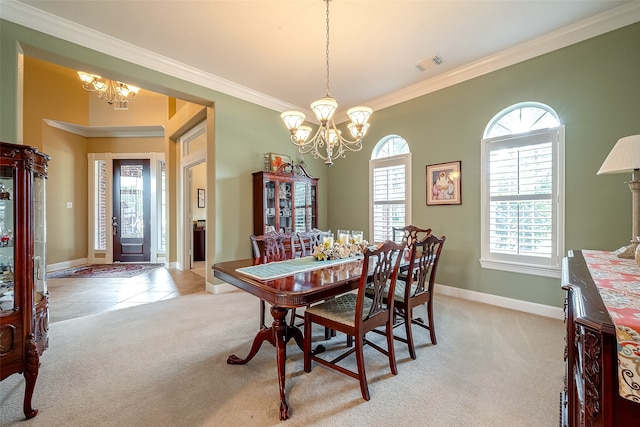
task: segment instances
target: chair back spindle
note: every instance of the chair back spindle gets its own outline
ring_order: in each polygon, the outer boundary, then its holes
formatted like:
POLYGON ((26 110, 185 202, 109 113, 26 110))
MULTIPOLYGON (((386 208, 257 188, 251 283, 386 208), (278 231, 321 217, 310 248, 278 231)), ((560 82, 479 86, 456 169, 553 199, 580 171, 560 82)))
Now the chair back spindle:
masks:
POLYGON ((285 243, 284 242, 291 239, 290 235, 277 232, 270 232, 263 235, 251 235, 250 238, 252 244, 254 259, 260 263, 264 263, 280 261, 292 258, 292 252, 286 248, 285 243))
POLYGON ((294 257, 303 257, 312 255, 315 248, 323 243, 323 237, 330 235, 331 231, 324 231, 316 229, 305 232, 298 232, 292 235, 292 249, 294 257))
POLYGON ((410 270, 414 271, 414 274, 407 277, 407 282, 405 299, 417 296, 425 292, 433 293, 437 268, 443 246, 446 236, 439 237, 432 235, 428 235, 425 239, 415 242, 412 251, 410 262, 410 270))
POLYGON ((431 228, 423 229, 413 225, 407 225, 402 227, 392 227, 392 240, 397 243, 399 243, 404 240, 406 241, 407 249, 411 250, 414 242, 427 236, 431 234, 431 228))
MULTIPOLYGON (((393 292, 397 275, 402 252, 404 245, 388 241, 378 249, 374 250, 365 249, 364 253, 365 257, 362 269, 369 268, 369 260, 372 256, 376 259, 373 271, 372 279, 366 283, 366 289, 361 292, 363 299, 366 291, 367 296, 372 302, 370 310, 362 320, 366 320, 378 313, 388 310, 392 310, 392 300, 387 307, 384 296, 386 292, 393 292)), ((366 280, 367 273, 363 272, 361 280, 366 280)))

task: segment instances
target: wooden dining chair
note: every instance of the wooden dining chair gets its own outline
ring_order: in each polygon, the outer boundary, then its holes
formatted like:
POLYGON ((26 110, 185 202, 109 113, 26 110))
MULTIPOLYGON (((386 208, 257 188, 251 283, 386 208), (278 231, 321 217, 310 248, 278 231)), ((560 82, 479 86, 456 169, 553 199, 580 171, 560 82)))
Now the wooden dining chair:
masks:
MULTIPOLYGON (((306 232, 298 232, 293 235, 292 242, 292 247, 293 257, 303 257, 312 255, 316 247, 323 244, 323 238, 327 236, 331 235, 331 230, 325 231, 317 229, 313 229, 306 232)), ((303 319, 304 316, 296 313, 296 307, 291 310, 290 326, 295 326, 296 319, 303 319)), ((326 339, 329 339, 331 332, 327 330, 326 339)), ((300 324, 296 326, 302 326, 300 324)))
POLYGON ((413 242, 419 239, 422 239, 427 236, 431 233, 431 228, 423 229, 413 225, 407 225, 400 227, 392 227, 392 240, 397 243, 399 243, 403 240, 407 240, 407 249, 411 250, 413 242))
MULTIPOLYGON (((407 250, 411 250, 414 242, 419 239, 423 239, 431 233, 431 228, 423 229, 413 225, 407 225, 400 227, 392 227, 392 240, 397 243, 405 241, 406 243, 407 250)), ((398 281, 406 281, 407 271, 409 267, 406 265, 401 267, 398 276, 398 281)))
MULTIPOLYGON (((270 232, 263 235, 251 235, 250 239, 252 246, 254 260, 255 264, 262 264, 272 262, 282 261, 293 257, 292 250, 292 239, 291 235, 277 232, 270 232)), ((266 314, 266 308, 265 301, 260 299, 259 328, 266 328, 265 320, 266 314)))
MULTIPOLYGON (((412 331, 412 325, 416 325, 429 330, 432 344, 437 344, 433 312, 433 292, 438 264, 446 236, 438 237, 431 234, 422 239, 414 242, 411 252, 408 271, 413 271, 413 274, 408 274, 405 281, 398 280, 393 294, 394 320, 394 329, 404 324, 405 328, 405 337, 394 335, 395 339, 407 344, 411 358, 416 360, 416 354, 412 331), (414 308, 426 303, 427 315, 427 323, 420 317, 414 319, 413 314, 414 308)), ((388 299, 389 292, 384 295, 384 302, 388 299)), ((380 334, 386 334, 386 331, 376 330, 380 334)))
POLYGON ((297 257, 303 257, 312 255, 315 248, 323 243, 323 237, 330 235, 332 231, 325 231, 317 229, 313 229, 305 232, 297 232, 292 235, 292 249, 294 258, 297 257))
POLYGON ((404 246, 388 240, 375 250, 365 249, 361 275, 357 293, 348 293, 312 306, 306 309, 304 324, 304 371, 310 373, 312 360, 359 380, 363 400, 369 400, 370 396, 366 377, 363 347, 368 345, 388 356, 389 364, 392 374, 397 375, 394 347, 392 316, 394 299, 389 299, 387 304, 383 302, 385 291, 392 294, 394 290, 401 256, 404 246), (355 340, 355 345, 332 360, 326 360, 311 350, 312 340, 312 327, 314 323, 345 334, 355 340), (383 325, 387 328, 387 350, 366 339, 365 334, 383 325), (356 352, 357 372, 338 364, 346 357, 356 352), (372 298, 365 298, 365 293, 368 289, 372 294, 372 298))
POLYGON ((285 242, 290 241, 291 239, 291 235, 277 232, 269 232, 262 235, 251 235, 250 239, 252 246, 254 259, 259 263, 263 263, 279 261, 289 259, 292 257, 291 251, 286 248, 285 242))

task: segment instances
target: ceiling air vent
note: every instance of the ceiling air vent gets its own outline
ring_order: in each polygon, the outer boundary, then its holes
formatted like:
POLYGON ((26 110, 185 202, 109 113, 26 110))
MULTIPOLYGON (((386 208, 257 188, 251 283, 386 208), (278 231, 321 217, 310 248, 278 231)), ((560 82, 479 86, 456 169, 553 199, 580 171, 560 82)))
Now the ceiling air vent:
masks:
POLYGON ((420 71, 424 71, 426 70, 442 64, 444 61, 442 57, 438 54, 437 54, 433 56, 417 63, 416 62, 416 66, 420 71))

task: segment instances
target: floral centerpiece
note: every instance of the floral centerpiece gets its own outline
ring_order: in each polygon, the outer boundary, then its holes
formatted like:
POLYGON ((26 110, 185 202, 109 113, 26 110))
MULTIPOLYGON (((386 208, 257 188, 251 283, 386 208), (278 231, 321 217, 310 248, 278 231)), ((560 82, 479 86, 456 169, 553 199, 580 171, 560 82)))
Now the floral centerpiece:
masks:
POLYGON ((365 248, 369 245, 367 241, 363 240, 357 244, 352 242, 345 244, 333 243, 332 241, 328 240, 321 245, 316 246, 312 255, 315 259, 321 261, 342 259, 362 255, 365 248))

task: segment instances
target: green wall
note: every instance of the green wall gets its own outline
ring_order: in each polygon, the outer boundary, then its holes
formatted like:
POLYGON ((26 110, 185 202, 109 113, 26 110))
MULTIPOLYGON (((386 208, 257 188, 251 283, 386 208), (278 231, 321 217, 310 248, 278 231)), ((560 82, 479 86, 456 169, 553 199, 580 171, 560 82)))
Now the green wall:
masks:
MULTIPOLYGON (((555 109, 566 128, 566 249, 581 248, 612 250, 624 245, 631 237, 631 198, 624 175, 595 176, 598 168, 619 137, 640 133, 640 48, 640 24, 635 24, 589 40, 400 104, 375 112, 363 151, 337 161, 331 169, 306 156, 309 173, 320 178, 320 228, 343 228, 368 230, 368 163, 374 144, 386 135, 397 134, 408 140, 412 153, 412 223, 432 227, 436 233, 448 235, 437 281, 449 286, 560 307, 563 298, 558 279, 489 270, 480 268, 480 139, 489 120, 504 108, 521 101, 539 101, 555 109), (425 206, 425 165, 455 160, 462 160, 462 206, 425 206)), ((208 211, 209 222, 216 221, 216 252, 218 261, 250 256, 249 244, 244 245, 252 229, 251 172, 262 168, 262 153, 272 151, 297 157, 276 112, 55 38, 5 21, 0 21, 0 45, 2 60, 0 67, 0 139, 13 142, 17 137, 16 114, 17 44, 25 45, 27 53, 63 65, 86 64, 136 80, 141 87, 204 104, 213 103, 215 112, 215 153, 215 165, 208 165, 208 174, 215 174, 215 208, 208 211)))
POLYGON ((549 105, 556 111, 565 127, 565 216, 565 250, 582 249, 614 250, 628 243, 631 237, 631 194, 624 183, 631 175, 595 175, 617 139, 640 132, 640 23, 632 25, 574 45, 376 112, 372 116, 372 124, 366 139, 364 154, 351 155, 348 160, 334 164, 329 179, 329 228, 367 228, 368 196, 363 190, 367 184, 368 160, 377 141, 389 134, 398 134, 407 140, 412 153, 412 222, 418 226, 431 227, 436 234, 445 234, 447 238, 438 275, 438 283, 470 290, 559 307, 563 302, 560 280, 480 268, 480 154, 483 132, 490 120, 503 109, 518 102, 535 101, 549 105), (462 160, 462 206, 426 206, 425 165, 462 160))
MULTIPOLYGON (((0 140, 8 142, 18 142, 20 130, 16 123, 18 100, 18 52, 20 46, 27 56, 31 56, 67 67, 95 71, 136 84, 143 88, 204 105, 213 105, 216 119, 214 145, 207 148, 216 160, 207 164, 207 174, 215 177, 215 193, 209 193, 207 197, 215 197, 216 203, 210 203, 207 212, 209 230, 215 230, 216 260, 208 259, 209 264, 219 261, 252 256, 248 237, 253 231, 251 172, 263 169, 263 152, 276 152, 289 155, 297 160, 296 149, 289 141, 289 134, 282 124, 278 112, 121 60, 56 38, 4 20, 0 20, 0 52, 2 60, 0 67, 0 140)), ((312 164, 308 169, 309 173, 320 178, 319 197, 319 227, 326 228, 326 168, 321 164, 312 164)), ((49 179, 47 189, 50 196, 74 186, 72 183, 49 179)), ((47 218, 49 225, 58 227, 73 226, 73 220, 63 216, 47 218)), ((48 253, 56 252, 59 239, 48 239, 48 253)), ((41 142, 23 141, 29 145, 42 146, 41 142)), ((176 171, 178 166, 176 161, 168 166, 176 171)), ((170 219, 175 227, 175 217, 170 219)))

